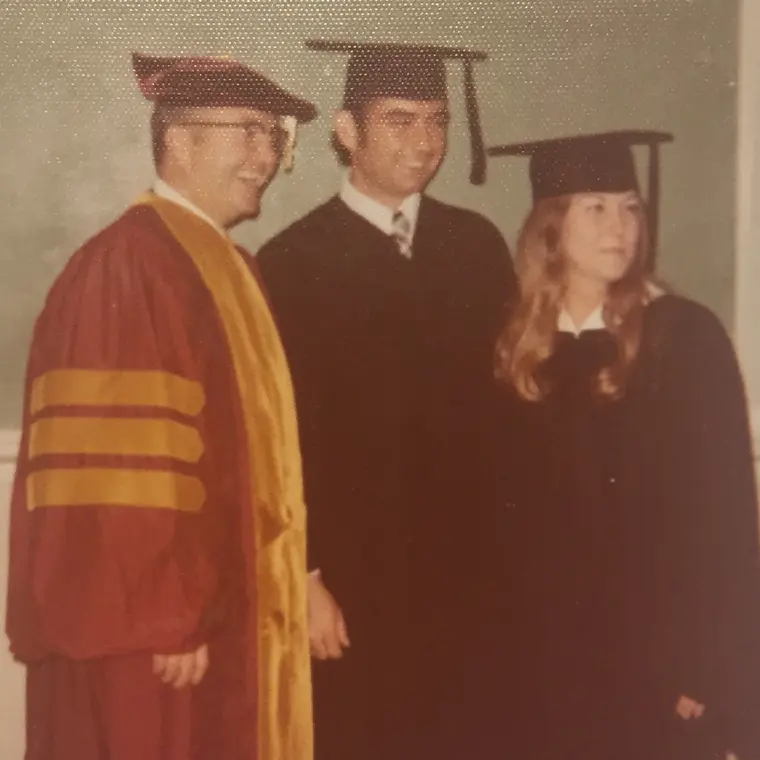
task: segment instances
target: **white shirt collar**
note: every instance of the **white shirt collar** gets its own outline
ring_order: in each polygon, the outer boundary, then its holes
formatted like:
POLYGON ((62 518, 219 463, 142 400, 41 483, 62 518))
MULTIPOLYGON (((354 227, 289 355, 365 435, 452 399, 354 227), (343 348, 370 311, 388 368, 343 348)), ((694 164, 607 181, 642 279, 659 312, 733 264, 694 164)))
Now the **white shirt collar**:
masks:
POLYGON ((225 237, 228 237, 228 233, 204 212, 165 181, 157 177, 153 186, 153 192, 160 197, 173 202, 181 206, 202 219, 213 227, 221 234, 225 237))
MULTIPOLYGON (((589 330, 607 329, 603 316, 603 304, 599 304, 588 316, 580 326, 576 326, 573 320, 567 311, 563 308, 559 314, 557 327, 558 331, 571 333, 577 336, 583 332, 589 330)), ((652 281, 646 282, 647 302, 651 302, 665 294, 665 291, 652 281)))
POLYGON ((393 209, 371 198, 357 189, 351 182, 347 173, 343 181, 340 192, 340 198, 350 209, 387 235, 391 235, 393 231, 393 215, 396 210, 401 211, 410 223, 411 229, 411 237, 413 238, 417 223, 421 198, 421 193, 416 193, 405 198, 397 209, 393 209))
POLYGON ((589 330, 607 329, 603 316, 603 305, 600 305, 592 311, 579 327, 577 326, 568 312, 563 308, 559 314, 557 327, 558 331, 571 333, 577 336, 583 332, 589 330))

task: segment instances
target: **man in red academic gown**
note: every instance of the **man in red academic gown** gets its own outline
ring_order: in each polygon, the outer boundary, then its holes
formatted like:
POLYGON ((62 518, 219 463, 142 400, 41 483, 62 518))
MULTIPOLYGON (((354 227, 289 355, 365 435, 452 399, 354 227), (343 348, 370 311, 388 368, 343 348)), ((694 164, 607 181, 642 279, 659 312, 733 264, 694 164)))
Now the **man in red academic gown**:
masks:
POLYGON ((141 91, 155 106, 151 124, 158 179, 154 187, 74 255, 51 290, 35 328, 28 365, 22 443, 13 495, 7 629, 14 655, 27 665, 27 760, 309 760, 313 753, 301 464, 290 378, 280 341, 250 258, 227 236, 227 229, 259 213, 261 196, 276 171, 296 123, 314 119, 316 109, 242 64, 209 58, 153 58, 135 54, 133 64, 141 91))

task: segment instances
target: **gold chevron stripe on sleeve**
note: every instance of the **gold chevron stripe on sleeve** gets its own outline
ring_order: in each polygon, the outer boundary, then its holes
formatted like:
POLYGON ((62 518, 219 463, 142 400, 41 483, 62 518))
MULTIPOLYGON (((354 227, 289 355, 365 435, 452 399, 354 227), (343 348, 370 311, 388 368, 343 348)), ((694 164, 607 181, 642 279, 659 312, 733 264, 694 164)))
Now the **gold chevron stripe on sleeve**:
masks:
POLYGON ((31 386, 30 413, 35 414, 48 407, 57 406, 115 406, 160 407, 170 409, 189 416, 196 416, 202 409, 205 402, 205 394, 200 383, 169 372, 145 370, 111 370, 64 369, 51 371, 36 378, 31 386))
POLYGON ((203 484, 197 478, 169 471, 108 468, 89 468, 63 469, 49 468, 31 473, 26 479, 27 507, 30 511, 39 508, 89 506, 113 506, 162 509, 194 513, 202 509, 206 496, 203 484))
POLYGON ((29 459, 44 455, 69 454, 99 454, 167 457, 190 463, 198 462, 204 449, 198 429, 167 418, 139 418, 50 417, 39 419, 31 425, 29 433, 29 459))

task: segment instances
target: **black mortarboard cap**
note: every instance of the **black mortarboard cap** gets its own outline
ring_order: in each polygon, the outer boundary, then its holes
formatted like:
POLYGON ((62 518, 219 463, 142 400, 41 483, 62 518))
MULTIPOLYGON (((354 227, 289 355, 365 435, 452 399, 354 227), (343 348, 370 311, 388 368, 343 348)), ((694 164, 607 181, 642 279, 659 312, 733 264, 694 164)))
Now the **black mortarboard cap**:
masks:
POLYGON ((471 183, 479 185, 485 181, 486 158, 474 77, 474 62, 487 59, 487 53, 458 48, 426 45, 387 43, 364 43, 318 40, 308 40, 305 45, 312 50, 349 55, 343 101, 343 109, 355 111, 374 98, 383 97, 416 100, 447 100, 445 60, 460 60, 464 66, 464 90, 471 146, 471 183))
POLYGON ((649 147, 649 162, 647 196, 650 229, 653 243, 657 241, 659 198, 659 150, 661 143, 673 141, 673 134, 649 130, 627 130, 574 136, 495 146, 486 149, 489 156, 530 156, 529 172, 534 202, 540 199, 581 192, 622 192, 639 188, 632 147, 642 144, 649 147))
POLYGON ((313 104, 288 92, 255 70, 241 63, 224 58, 183 56, 179 57, 160 57, 133 53, 132 59, 133 69, 141 92, 149 100, 157 104, 181 107, 250 107, 280 116, 292 117, 297 121, 303 123, 313 120, 317 112, 313 104))

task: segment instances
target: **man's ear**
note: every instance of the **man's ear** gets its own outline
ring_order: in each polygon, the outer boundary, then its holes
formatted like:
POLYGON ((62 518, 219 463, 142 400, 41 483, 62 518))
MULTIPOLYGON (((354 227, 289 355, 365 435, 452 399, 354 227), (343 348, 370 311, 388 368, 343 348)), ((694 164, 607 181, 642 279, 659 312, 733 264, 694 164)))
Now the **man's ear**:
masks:
POLYGON ((354 117, 349 111, 342 110, 335 113, 333 120, 333 125, 335 134, 340 144, 352 155, 359 146, 359 131, 358 126, 354 117))
POLYGON ((169 125, 164 136, 167 158, 169 155, 175 163, 185 168, 189 168, 192 158, 192 148, 195 138, 190 129, 180 125, 169 125))

